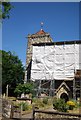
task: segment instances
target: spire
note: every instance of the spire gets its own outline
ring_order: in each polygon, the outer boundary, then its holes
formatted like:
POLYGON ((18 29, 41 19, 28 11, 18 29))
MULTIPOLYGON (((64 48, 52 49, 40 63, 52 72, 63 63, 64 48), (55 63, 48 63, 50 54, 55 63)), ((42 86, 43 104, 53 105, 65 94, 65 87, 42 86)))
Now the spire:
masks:
POLYGON ((46 34, 44 31, 44 30, 41 29, 41 30, 36 33, 37 35, 46 34))

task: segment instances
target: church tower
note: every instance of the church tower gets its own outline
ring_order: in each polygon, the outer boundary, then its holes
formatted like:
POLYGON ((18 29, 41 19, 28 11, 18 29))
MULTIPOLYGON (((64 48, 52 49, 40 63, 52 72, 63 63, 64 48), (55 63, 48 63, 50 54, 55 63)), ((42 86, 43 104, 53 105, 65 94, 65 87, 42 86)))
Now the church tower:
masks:
POLYGON ((29 33, 27 37, 28 41, 27 45, 26 58, 26 65, 25 78, 25 83, 31 79, 31 66, 32 52, 32 44, 45 43, 52 42, 52 38, 51 38, 49 33, 46 32, 42 29, 36 33, 31 35, 29 33))

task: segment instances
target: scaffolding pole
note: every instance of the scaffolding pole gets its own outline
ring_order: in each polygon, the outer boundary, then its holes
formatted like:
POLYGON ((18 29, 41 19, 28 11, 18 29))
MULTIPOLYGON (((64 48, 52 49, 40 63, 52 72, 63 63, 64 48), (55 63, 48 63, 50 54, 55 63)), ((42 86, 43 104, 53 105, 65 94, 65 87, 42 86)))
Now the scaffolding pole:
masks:
MULTIPOLYGON (((81 68, 80 70, 80 106, 81 104, 81 68)), ((79 59, 81 65, 81 59, 80 52, 79 54, 79 59)), ((79 45, 79 52, 81 51, 81 47, 79 45)), ((81 112, 81 105, 80 107, 80 114, 81 112)), ((79 119, 81 120, 81 118, 79 119)))
POLYGON ((73 84, 73 99, 76 100, 76 88, 75 83, 75 79, 74 77, 73 84))

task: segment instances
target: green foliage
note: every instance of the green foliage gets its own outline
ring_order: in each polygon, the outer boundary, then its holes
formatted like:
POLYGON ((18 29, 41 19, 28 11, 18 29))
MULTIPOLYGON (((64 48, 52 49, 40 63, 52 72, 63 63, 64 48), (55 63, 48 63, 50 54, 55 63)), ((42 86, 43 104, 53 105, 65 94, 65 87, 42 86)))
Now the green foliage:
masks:
POLYGON ((33 93, 33 89, 34 87, 33 83, 27 83, 23 84, 19 84, 16 88, 14 92, 18 95, 21 95, 22 93, 26 94, 33 93))
POLYGON ((21 60, 19 60, 18 56, 14 56, 16 55, 10 52, 11 51, 7 52, 2 50, 2 93, 5 93, 6 91, 6 87, 8 83, 9 87, 9 93, 11 93, 12 94, 15 88, 19 83, 23 83, 24 73, 24 68, 22 64, 21 60))
POLYGON ((76 105, 77 104, 73 101, 67 101, 67 105, 69 106, 69 110, 73 110, 73 109, 76 105))
POLYGON ((32 102, 36 103, 35 102, 38 100, 36 99, 38 98, 34 97, 32 98, 32 102))
POLYGON ((2 88, 2 52, 0 50, 0 88, 2 88))
POLYGON ((23 111, 30 110, 32 110, 32 105, 29 105, 28 102, 24 101, 20 102, 21 101, 13 101, 13 105, 17 107, 18 107, 19 110, 22 108, 23 111))
POLYGON ((29 109, 29 106, 27 102, 23 102, 19 103, 20 108, 22 105, 22 110, 25 111, 29 109))
POLYGON ((48 98, 46 97, 47 98, 43 98, 43 102, 44 104, 48 104, 48 98))
POLYGON ((10 2, 0 2, 0 19, 3 19, 11 17, 10 16, 10 11, 13 7, 10 2), (2 6, 2 7, 1 8, 1 6, 2 6))
POLYGON ((41 99, 37 98, 33 98, 33 106, 39 108, 46 106, 45 105, 41 99))
POLYGON ((55 109, 62 112, 67 112, 68 108, 68 106, 63 99, 56 99, 53 101, 53 105, 54 109, 55 109))

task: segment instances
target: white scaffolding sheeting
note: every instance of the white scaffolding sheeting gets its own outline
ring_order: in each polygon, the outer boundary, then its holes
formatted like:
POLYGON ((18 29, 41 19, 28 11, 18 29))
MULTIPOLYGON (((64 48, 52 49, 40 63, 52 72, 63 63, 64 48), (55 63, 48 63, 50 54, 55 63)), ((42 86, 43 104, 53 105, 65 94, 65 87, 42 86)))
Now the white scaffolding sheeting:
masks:
POLYGON ((55 45, 39 46, 33 46, 33 54, 32 59, 31 76, 31 80, 41 80, 60 79, 58 80, 65 79, 69 79, 74 77, 74 68, 75 70, 77 69, 81 69, 81 61, 79 60, 80 52, 81 44, 67 44, 63 45, 55 45))

